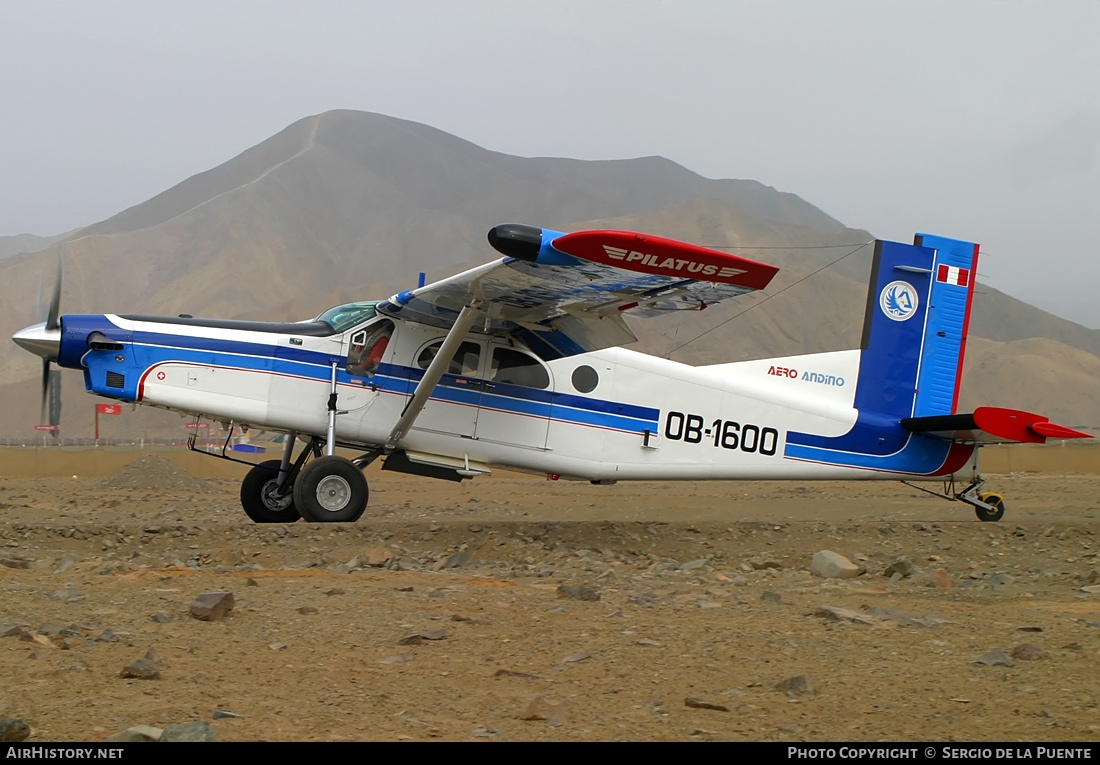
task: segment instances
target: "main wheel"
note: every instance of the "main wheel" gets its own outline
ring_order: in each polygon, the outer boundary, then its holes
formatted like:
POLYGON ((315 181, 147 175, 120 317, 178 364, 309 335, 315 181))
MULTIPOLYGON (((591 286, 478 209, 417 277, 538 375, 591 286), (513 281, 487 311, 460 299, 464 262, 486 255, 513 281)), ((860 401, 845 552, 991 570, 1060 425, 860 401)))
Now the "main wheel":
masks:
POLYGON ((992 510, 976 507, 975 510, 978 519, 984 522, 995 522, 1000 520, 1003 516, 1005 511, 1005 507, 1003 499, 1001 495, 994 493, 979 496, 982 501, 993 506, 992 510))
POLYGON ((277 495, 280 460, 271 460, 254 466, 246 475, 242 482, 240 495, 242 507, 250 519, 257 523, 292 523, 298 520, 300 516, 290 493, 283 496, 277 495))
POLYGON ((301 470, 293 490, 294 503, 302 517, 308 521, 323 522, 353 522, 359 519, 365 510, 368 498, 368 488, 366 479, 361 470, 344 458, 333 456, 323 456, 309 463, 301 470))

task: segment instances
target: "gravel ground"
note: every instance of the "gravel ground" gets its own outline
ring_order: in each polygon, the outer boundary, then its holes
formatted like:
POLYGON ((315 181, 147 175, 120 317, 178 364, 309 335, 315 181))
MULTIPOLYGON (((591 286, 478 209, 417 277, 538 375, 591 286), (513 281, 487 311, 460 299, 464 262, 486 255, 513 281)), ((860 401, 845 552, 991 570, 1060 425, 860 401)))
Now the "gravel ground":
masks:
POLYGON ((988 487, 1005 495, 1009 510, 1002 523, 979 524, 970 510, 893 483, 568 484, 505 474, 458 485, 371 471, 371 507, 357 525, 253 525, 239 509, 235 480, 204 480, 155 457, 100 480, 0 478, 0 677, 0 716, 24 720, 34 741, 98 741, 130 728, 206 722, 221 740, 484 740, 1095 741, 1100 735, 1100 565, 1096 532, 1100 477, 1084 474, 995 476, 988 487), (810 571, 816 552, 832 550, 865 571, 854 578, 824 578, 810 571), (193 601, 212 592, 232 592, 232 610, 205 622, 191 615, 193 601))

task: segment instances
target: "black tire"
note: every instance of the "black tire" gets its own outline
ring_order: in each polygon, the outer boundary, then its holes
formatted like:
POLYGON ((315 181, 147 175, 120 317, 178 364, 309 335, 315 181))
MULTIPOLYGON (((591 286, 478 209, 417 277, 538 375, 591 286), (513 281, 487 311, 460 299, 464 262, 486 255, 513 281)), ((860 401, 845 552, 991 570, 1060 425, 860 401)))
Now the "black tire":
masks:
POLYGON ((1005 506, 1002 496, 998 494, 993 493, 983 495, 979 498, 984 502, 993 506, 993 510, 987 510, 976 506, 975 511, 979 520, 985 522, 994 522, 998 521, 1003 517, 1005 510, 1005 506))
POLYGON ((335 456, 323 456, 309 463, 302 469, 295 483, 293 491, 294 503, 301 516, 307 521, 322 522, 353 522, 359 519, 365 511, 368 499, 368 485, 365 477, 360 469, 344 458, 335 456))
POLYGON ((273 496, 279 474, 281 460, 270 460, 255 466, 246 475, 242 482, 240 496, 242 507, 250 519, 257 523, 294 523, 301 516, 295 506, 292 495, 288 494, 279 499, 273 496))

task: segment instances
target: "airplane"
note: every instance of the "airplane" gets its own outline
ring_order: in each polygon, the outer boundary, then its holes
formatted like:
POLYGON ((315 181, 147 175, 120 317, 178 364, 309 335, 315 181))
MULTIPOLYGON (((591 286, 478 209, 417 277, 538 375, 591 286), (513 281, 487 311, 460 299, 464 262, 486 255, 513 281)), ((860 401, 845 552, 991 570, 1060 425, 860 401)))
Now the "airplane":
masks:
POLYGON ((115 314, 59 315, 60 275, 46 321, 16 332, 13 341, 41 357, 46 375, 52 363, 82 371, 88 392, 115 400, 169 409, 225 423, 286 433, 281 458, 254 465, 241 482, 243 511, 256 523, 355 522, 365 513, 369 492, 363 468, 380 458, 384 470, 458 481, 490 473, 496 467, 600 484, 634 480, 811 480, 891 479, 972 506, 981 521, 1001 520, 1004 498, 983 488, 976 455, 983 444, 1092 437, 1032 413, 993 407, 956 412, 979 249, 974 243, 918 233, 913 244, 876 241, 860 349, 693 366, 621 348, 636 339, 626 320, 706 307, 768 286, 779 268, 731 254, 653 235, 607 230, 562 233, 516 223, 491 228, 487 240, 502 258, 384 300, 339 305, 308 321, 289 323, 115 314), (361 452, 350 459, 336 453, 337 447, 361 452), (918 484, 941 481, 942 491, 918 484))

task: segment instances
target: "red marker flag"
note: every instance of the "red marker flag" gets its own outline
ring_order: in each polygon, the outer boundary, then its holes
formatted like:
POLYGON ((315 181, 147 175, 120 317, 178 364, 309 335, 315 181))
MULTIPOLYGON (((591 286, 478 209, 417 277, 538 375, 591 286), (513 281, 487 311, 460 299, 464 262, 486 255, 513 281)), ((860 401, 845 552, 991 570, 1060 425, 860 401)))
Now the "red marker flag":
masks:
POLYGON ((122 407, 118 404, 96 404, 96 410, 97 414, 114 415, 118 415, 122 413, 122 407))

